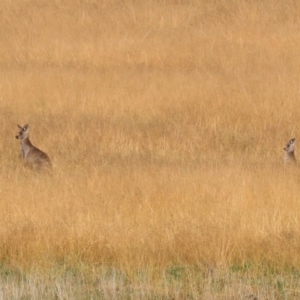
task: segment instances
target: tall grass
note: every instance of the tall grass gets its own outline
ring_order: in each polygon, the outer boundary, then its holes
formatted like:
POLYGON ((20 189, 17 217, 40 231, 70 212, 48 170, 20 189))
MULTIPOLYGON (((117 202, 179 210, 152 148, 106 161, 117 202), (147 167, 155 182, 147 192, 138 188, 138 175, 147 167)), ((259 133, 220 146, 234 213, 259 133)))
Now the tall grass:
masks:
POLYGON ((300 267, 299 240, 300 205, 299 199, 300 169, 282 167, 283 146, 292 137, 297 137, 299 130, 299 75, 300 71, 299 6, 297 1, 266 0, 262 1, 132 1, 5 1, 1 4, 0 33, 0 103, 2 138, 0 145, 1 168, 0 205, 0 259, 5 268, 35 269, 39 271, 59 265, 78 266, 82 264, 113 267, 133 278, 138 270, 145 270, 158 278, 171 266, 198 266, 208 270, 253 264, 265 264, 279 271, 300 267), (32 143, 47 153, 53 161, 54 176, 33 173, 22 165, 18 141, 14 139, 18 124, 30 123, 32 143))

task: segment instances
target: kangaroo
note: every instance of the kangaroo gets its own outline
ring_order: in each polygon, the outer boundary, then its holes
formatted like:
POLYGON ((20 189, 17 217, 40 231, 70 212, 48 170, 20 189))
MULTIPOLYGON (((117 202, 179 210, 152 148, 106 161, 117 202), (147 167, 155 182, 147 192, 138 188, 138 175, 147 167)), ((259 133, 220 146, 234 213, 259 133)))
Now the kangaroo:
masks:
POLYGON ((295 138, 294 138, 290 140, 284 148, 283 148, 285 152, 284 157, 284 162, 289 164, 291 163, 295 164, 297 162, 296 159, 294 152, 295 146, 295 138))
POLYGON ((30 140, 29 139, 29 125, 27 124, 23 126, 17 125, 18 126, 20 130, 18 134, 17 136, 16 134, 16 139, 20 139, 21 147, 21 151, 25 164, 37 170, 42 169, 46 169, 44 168, 51 169, 52 167, 51 162, 47 154, 42 151, 34 146, 32 144, 30 140))

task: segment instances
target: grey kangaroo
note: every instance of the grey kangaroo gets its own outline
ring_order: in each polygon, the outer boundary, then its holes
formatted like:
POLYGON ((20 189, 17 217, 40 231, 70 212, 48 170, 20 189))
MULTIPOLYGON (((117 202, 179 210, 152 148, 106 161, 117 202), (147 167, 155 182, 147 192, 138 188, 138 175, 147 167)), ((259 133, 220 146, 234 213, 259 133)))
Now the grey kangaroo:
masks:
POLYGON ((294 152, 295 148, 295 138, 294 138, 290 140, 284 148, 283 148, 285 152, 284 157, 284 162, 289 164, 291 163, 295 164, 297 162, 296 159, 294 152))
POLYGON ((20 139, 21 145, 21 150, 22 154, 25 164, 37 170, 44 169, 52 169, 52 165, 48 155, 39 149, 32 145, 31 141, 29 139, 29 125, 27 124, 23 126, 17 125, 18 126, 20 130, 18 134, 16 135, 16 139, 20 139))

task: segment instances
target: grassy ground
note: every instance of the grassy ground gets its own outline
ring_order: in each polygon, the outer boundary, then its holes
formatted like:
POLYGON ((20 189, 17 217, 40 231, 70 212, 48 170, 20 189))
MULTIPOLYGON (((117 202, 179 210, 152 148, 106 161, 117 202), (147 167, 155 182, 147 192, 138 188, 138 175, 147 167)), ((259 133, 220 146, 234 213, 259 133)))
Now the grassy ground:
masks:
POLYGON ((2 142, 0 146, 1 167, 0 204, 0 298, 7 299, 171 299, 299 299, 300 235, 299 169, 283 167, 283 146, 294 136, 298 140, 300 108, 299 104, 300 42, 299 38, 300 4, 296 1, 267 0, 263 1, 182 1, 178 0, 162 1, 16 1, 5 0, 0 7, 0 118, 2 142), (30 123, 30 141, 49 155, 53 163, 53 176, 33 173, 22 165, 19 143, 14 137, 18 130, 16 124, 30 123))

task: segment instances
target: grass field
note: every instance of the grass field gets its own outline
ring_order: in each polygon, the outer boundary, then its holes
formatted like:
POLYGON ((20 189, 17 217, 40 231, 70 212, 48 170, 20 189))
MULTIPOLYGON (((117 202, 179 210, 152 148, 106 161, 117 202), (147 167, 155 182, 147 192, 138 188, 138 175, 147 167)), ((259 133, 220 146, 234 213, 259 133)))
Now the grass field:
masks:
POLYGON ((299 136, 300 2, 276 0, 226 0, 218 1, 192 0, 114 1, 76 0, 68 1, 24 0, 20 1, 4 0, 0 6, 0 118, 2 142, 0 146, 0 299, 269 299, 300 299, 300 169, 283 166, 283 148, 290 138, 299 136), (30 124, 30 141, 50 156, 53 164, 53 175, 37 174, 24 166, 21 158, 19 141, 14 138, 18 131, 17 124, 30 124))

